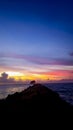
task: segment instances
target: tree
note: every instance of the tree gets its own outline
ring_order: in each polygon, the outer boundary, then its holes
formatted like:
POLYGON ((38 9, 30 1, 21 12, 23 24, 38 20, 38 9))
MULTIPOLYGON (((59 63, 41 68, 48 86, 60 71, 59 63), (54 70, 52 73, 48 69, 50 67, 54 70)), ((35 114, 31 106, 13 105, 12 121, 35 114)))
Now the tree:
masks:
POLYGON ((34 80, 33 80, 29 83, 32 85, 33 85, 37 82, 34 80))

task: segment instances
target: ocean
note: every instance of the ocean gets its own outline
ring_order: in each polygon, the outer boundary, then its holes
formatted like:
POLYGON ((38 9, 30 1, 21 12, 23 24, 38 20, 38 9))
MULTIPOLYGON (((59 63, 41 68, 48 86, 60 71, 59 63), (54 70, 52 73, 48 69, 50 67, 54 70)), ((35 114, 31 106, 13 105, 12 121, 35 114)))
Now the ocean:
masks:
POLYGON ((73 105, 73 83, 51 83, 49 84, 45 84, 47 87, 55 91, 59 94, 61 98, 65 100, 67 102, 68 102, 73 105))
MULTIPOLYGON (((61 98, 73 105, 73 83, 47 83, 49 84, 44 84, 45 86, 55 91, 59 94, 61 98)), ((8 84, 10 85, 0 85, 0 99, 2 99, 6 97, 10 94, 12 94, 16 92, 20 92, 30 86, 27 84, 14 84, 12 85, 8 84)))

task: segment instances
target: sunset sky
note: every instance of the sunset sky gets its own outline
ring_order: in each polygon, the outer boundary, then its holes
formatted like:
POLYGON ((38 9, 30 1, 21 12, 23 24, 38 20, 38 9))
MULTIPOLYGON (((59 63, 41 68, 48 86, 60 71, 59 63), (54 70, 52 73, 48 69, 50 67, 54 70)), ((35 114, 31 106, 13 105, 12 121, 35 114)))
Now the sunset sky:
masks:
POLYGON ((0 0, 0 75, 4 72, 8 74, 9 76, 14 78, 17 79, 30 80, 34 79, 39 80, 45 80, 51 81, 49 80, 56 81, 73 81, 73 4, 72 0, 24 0, 24 3, 23 0, 0 0))

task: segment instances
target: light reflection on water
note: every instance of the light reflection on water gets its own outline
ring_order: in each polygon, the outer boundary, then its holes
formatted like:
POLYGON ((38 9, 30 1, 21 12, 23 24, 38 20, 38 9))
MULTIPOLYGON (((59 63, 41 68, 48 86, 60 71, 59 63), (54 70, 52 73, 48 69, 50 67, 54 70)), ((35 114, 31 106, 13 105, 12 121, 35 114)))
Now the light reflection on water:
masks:
POLYGON ((12 94, 16 92, 20 92, 28 87, 28 85, 3 85, 5 86, 1 85, 3 86, 0 85, 0 99, 7 97, 9 94, 12 94))

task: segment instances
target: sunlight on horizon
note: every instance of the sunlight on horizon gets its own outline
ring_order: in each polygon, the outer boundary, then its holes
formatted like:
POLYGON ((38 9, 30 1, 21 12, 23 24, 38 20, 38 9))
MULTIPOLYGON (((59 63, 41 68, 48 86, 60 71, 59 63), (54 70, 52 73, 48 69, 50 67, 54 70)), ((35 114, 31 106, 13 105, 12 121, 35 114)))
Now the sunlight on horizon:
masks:
POLYGON ((23 76, 24 74, 20 72, 19 72, 7 71, 9 72, 5 72, 10 76, 8 77, 13 76, 23 76))
POLYGON ((1 72, 0 75, 0 83, 8 83, 12 82, 10 83, 19 82, 23 82, 33 80, 44 82, 59 82, 60 80, 60 82, 64 81, 68 81, 67 80, 72 82, 73 78, 71 77, 69 77, 69 73, 68 73, 64 71, 65 72, 61 71, 53 71, 45 73, 44 72, 40 73, 42 72, 38 73, 34 72, 36 73, 33 72, 23 73, 25 72, 21 73, 23 72, 9 71, 5 71, 7 72, 1 72))

